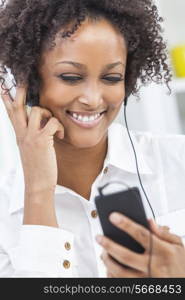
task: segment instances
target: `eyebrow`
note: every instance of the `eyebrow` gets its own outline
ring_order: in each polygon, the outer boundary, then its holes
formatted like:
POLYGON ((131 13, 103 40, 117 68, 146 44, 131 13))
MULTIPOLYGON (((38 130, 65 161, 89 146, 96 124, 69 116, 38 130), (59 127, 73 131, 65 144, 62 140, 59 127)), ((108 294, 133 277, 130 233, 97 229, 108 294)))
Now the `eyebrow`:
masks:
MULTIPOLYGON (((62 62, 57 62, 56 65, 59 64, 68 64, 72 65, 77 68, 80 69, 86 69, 86 65, 76 62, 72 61, 60 61, 62 62)), ((117 66, 117 65, 121 65, 125 66, 126 65, 121 62, 119 60, 118 62, 112 63, 105 66, 105 70, 109 70, 117 66)))

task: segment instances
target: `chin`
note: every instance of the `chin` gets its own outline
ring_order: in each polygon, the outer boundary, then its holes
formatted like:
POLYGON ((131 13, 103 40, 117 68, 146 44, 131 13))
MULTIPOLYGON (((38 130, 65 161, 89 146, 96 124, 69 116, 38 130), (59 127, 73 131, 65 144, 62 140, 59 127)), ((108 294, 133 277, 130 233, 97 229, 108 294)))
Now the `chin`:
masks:
POLYGON ((92 141, 80 141, 82 142, 78 141, 74 142, 75 141, 71 142, 71 146, 72 144, 75 148, 82 149, 95 147, 98 143, 98 141, 94 141, 90 140, 92 141))
POLYGON ((90 148, 94 147, 100 142, 103 137, 98 137, 96 138, 89 135, 88 137, 72 138, 72 137, 67 139, 66 142, 67 142, 73 146, 74 147, 80 149, 90 148))

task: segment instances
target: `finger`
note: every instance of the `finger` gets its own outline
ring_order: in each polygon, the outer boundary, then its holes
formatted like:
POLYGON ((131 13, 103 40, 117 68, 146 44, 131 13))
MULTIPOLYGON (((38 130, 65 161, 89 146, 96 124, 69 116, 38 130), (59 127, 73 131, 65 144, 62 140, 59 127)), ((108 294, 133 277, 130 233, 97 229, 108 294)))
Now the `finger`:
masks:
POLYGON ((150 219, 148 220, 151 231, 157 235, 157 234, 159 230, 162 231, 168 231, 169 233, 170 229, 168 226, 163 226, 155 224, 157 223, 152 219, 150 219))
POLYGON ((28 119, 29 121, 30 112, 31 114, 32 107, 31 107, 28 105, 25 106, 25 107, 28 119))
POLYGON ((107 278, 114 278, 113 274, 111 272, 107 272, 107 278))
MULTIPOLYGON (((110 221, 117 227, 127 233, 139 243, 148 251, 150 250, 151 242, 151 232, 145 228, 141 225, 137 223, 136 223, 127 217, 119 213, 112 213, 110 216, 110 221)), ((153 238, 154 243, 155 241, 155 235, 153 238)))
POLYGON ((112 259, 108 254, 104 253, 101 257, 108 271, 109 272, 110 272, 112 277, 117 278, 133 278, 144 277, 144 274, 140 272, 130 269, 126 268, 122 266, 121 266, 113 260, 112 259))
POLYGON ((110 239, 104 236, 98 236, 97 239, 98 242, 106 251, 107 252, 119 262, 126 265, 130 267, 138 270, 143 272, 147 272, 148 264, 147 266, 148 256, 146 255, 142 255, 134 252, 125 247, 122 246, 116 243, 110 239))
POLYGON ((12 99, 8 92, 1 92, 1 96, 3 101, 9 117, 15 129, 20 125, 21 128, 26 127, 27 127, 27 115, 25 105, 21 103, 27 100, 23 100, 26 99, 26 89, 24 88, 17 88, 16 91, 16 96, 14 101, 12 101, 12 99))
POLYGON ((168 226, 163 226, 159 225, 160 230, 168 231, 169 233, 170 229, 168 226))
POLYGON ((153 220, 150 220, 149 222, 152 230, 160 239, 174 244, 180 245, 184 247, 182 240, 180 237, 174 234, 173 234, 166 230, 161 229, 159 226, 157 226, 153 220))
POLYGON ((20 86, 20 85, 16 87, 16 91, 15 100, 17 106, 21 106, 23 108, 26 104, 27 88, 27 86, 25 85, 20 86))
POLYGON ((29 132, 33 132, 33 131, 41 129, 41 122, 42 122, 44 118, 46 118, 48 119, 52 117, 52 113, 48 110, 44 108, 42 108, 38 106, 33 106, 35 107, 32 107, 30 112, 29 115, 28 130, 29 132))
POLYGON ((170 231, 170 227, 166 226, 162 225, 164 226, 158 225, 157 225, 155 221, 153 219, 149 219, 148 221, 150 226, 150 229, 155 233, 157 232, 155 231, 162 230, 170 232, 168 231, 170 231))
POLYGON ((62 124, 54 117, 52 117, 47 123, 45 127, 42 130, 44 134, 54 137, 53 136, 56 134, 61 140, 64 136, 64 128, 62 124))
POLYGON ((27 91, 27 86, 25 85, 21 85, 23 86, 17 86, 16 89, 16 93, 15 100, 13 102, 13 106, 15 110, 18 114, 18 117, 21 123, 25 125, 27 128, 28 120, 28 116, 29 118, 27 111, 26 103, 27 91))
POLYGON ((6 110, 9 116, 9 112, 13 109, 12 106, 12 101, 9 95, 10 94, 5 94, 5 93, 1 91, 1 98, 4 104, 6 110))
POLYGON ((1 83, 0 90, 1 95, 8 95, 11 101, 13 100, 9 91, 10 91, 10 88, 7 87, 6 82, 5 80, 4 83, 1 83))

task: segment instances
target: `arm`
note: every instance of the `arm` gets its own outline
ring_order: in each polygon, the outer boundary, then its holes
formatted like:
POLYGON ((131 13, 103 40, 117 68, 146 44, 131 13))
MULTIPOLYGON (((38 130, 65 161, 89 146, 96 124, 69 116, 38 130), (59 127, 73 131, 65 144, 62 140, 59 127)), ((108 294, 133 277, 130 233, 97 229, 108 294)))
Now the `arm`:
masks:
MULTIPOLYGON (((13 236, 14 232, 10 229, 11 231, 7 230, 6 224, 0 226, 1 237, 0 240, 0 277, 75 277, 74 270, 75 261, 74 258, 74 237, 72 233, 54 226, 55 225, 53 221, 52 214, 53 205, 51 201, 52 198, 50 193, 42 193, 42 197, 38 194, 32 194, 32 208, 29 212, 29 205, 25 208, 24 221, 17 230, 15 243, 13 236), (69 267, 66 263, 67 260, 70 264, 69 267), (70 244, 70 248, 65 246, 70 244), (9 237, 7 241, 7 233, 9 237)), ((25 200, 30 201, 29 197, 25 200)))
POLYGON ((11 100, 8 94, 2 96, 4 104, 15 131, 17 142, 21 156, 25 182, 25 199, 23 224, 20 229, 20 235, 15 247, 13 246, 4 246, 5 242, 0 242, 0 248, 4 249, 2 256, 4 263, 4 267, 6 264, 5 259, 12 268, 10 272, 12 277, 23 277, 27 276, 36 277, 40 276, 53 277, 73 277, 74 252, 73 241, 73 234, 58 227, 55 211, 54 200, 54 191, 57 181, 57 166, 56 155, 54 147, 54 135, 60 139, 64 138, 64 129, 57 119, 53 117, 51 112, 46 109, 39 107, 32 107, 30 115, 27 115, 25 106, 27 87, 17 87, 16 96, 14 101, 11 100), (71 250, 65 248, 66 241, 71 244, 71 250), (46 119, 48 120, 45 125, 41 122, 46 119))
POLYGON ((57 221, 54 204, 54 191, 50 190, 44 190, 39 192, 29 191, 25 190, 25 194, 24 215, 23 224, 41 225, 45 225, 54 227, 58 227, 57 221))

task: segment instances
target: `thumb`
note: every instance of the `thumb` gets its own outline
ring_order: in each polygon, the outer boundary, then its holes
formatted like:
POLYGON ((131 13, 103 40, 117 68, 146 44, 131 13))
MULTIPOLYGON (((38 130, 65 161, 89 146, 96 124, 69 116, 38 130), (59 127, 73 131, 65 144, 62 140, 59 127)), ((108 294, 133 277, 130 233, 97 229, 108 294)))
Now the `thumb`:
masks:
POLYGON ((59 139, 63 139, 64 137, 64 126, 59 122, 57 118, 53 117, 47 122, 47 123, 44 128, 45 135, 46 134, 52 136, 56 135, 59 139))
POLYGON ((58 128, 55 134, 56 137, 60 139, 63 139, 64 137, 64 127, 58 120, 58 128))
POLYGON ((150 229, 154 234, 158 235, 159 231, 159 228, 157 224, 153 219, 149 219, 148 221, 150 229))
POLYGON ((64 130, 62 131, 57 131, 56 133, 56 137, 60 138, 58 139, 63 139, 64 137, 64 130))

